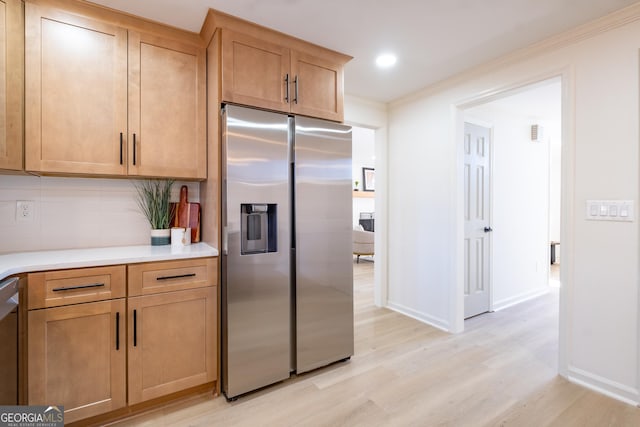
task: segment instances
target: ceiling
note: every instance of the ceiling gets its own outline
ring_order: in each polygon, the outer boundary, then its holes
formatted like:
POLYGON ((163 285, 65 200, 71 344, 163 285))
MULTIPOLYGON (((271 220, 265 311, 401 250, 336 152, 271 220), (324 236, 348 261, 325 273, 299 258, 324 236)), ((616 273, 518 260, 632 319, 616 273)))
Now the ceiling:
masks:
POLYGON ((199 32, 208 8, 213 8, 355 57, 345 68, 345 93, 376 101, 389 102, 426 87, 447 77, 597 18, 636 2, 636 0, 349 0, 183 0, 92 0, 93 2, 187 30, 199 32), (388 69, 378 69, 375 65, 376 55, 388 51, 397 54, 398 61, 395 67, 388 69))

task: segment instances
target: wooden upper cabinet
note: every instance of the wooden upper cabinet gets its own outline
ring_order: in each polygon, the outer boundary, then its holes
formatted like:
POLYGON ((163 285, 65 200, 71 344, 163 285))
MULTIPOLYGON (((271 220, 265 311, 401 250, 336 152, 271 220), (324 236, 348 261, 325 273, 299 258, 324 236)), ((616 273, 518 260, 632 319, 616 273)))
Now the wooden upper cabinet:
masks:
POLYGON ((324 118, 330 120, 343 121, 343 67, 340 63, 334 62, 308 54, 291 51, 291 73, 294 77, 293 84, 293 94, 291 108, 291 112, 307 116, 324 118))
POLYGON ((293 43, 294 48, 287 44, 288 37, 280 34, 270 37, 272 33, 267 29, 250 28, 253 34, 249 35, 224 28, 222 30, 222 100, 228 102, 337 121, 343 121, 343 65, 349 57, 312 45, 307 45, 300 41, 293 43), (258 38, 261 32, 265 34, 265 38, 258 38), (307 47, 306 51, 299 48, 307 47))
POLYGON ((206 179, 206 52, 204 48, 155 36, 129 31, 129 38, 129 171, 129 175, 206 179))
POLYGON ((25 111, 25 170, 40 172, 90 174, 105 175, 126 175, 125 141, 127 129, 127 31, 120 27, 62 12, 26 2, 25 32, 26 36, 25 65, 26 106, 25 111))
POLYGON ((279 111, 290 112, 287 81, 291 81, 289 76, 290 62, 290 53, 288 48, 229 30, 224 30, 222 41, 222 97, 225 101, 279 111))
POLYGON ((24 40, 23 5, 20 0, 0 0, 0 169, 23 170, 23 99, 24 76, 23 57, 24 40))
POLYGON ((141 28, 156 31, 149 33, 121 27, 110 22, 121 22, 137 28, 130 18, 99 14, 84 15, 28 2, 26 6, 26 110, 25 169, 34 172, 60 174, 161 177, 184 179, 206 179, 206 52, 199 39, 192 39, 174 30, 139 24, 141 28))

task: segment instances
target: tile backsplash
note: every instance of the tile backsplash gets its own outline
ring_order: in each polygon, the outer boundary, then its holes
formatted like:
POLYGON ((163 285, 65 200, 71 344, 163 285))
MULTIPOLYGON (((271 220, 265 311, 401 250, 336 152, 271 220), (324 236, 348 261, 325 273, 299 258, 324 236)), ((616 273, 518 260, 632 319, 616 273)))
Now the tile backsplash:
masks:
MULTIPOLYGON (((75 178, 57 177, 14 176, 0 175, 0 254, 27 251, 148 244, 150 227, 145 217, 140 213, 136 200, 136 180, 122 179, 75 178), (18 221, 16 217, 17 201, 34 201, 33 217, 32 221, 18 221)), ((199 182, 175 182, 172 190, 172 201, 178 201, 181 185, 188 185, 189 201, 199 202, 199 182)))

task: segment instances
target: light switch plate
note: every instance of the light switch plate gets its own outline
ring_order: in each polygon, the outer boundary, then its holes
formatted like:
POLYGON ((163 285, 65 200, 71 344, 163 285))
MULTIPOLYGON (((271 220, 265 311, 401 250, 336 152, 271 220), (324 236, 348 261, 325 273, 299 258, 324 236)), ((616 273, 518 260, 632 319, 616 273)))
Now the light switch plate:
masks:
POLYGON ((590 220, 607 221, 631 222, 635 220, 634 206, 634 200, 587 200, 586 205, 586 219, 590 220))

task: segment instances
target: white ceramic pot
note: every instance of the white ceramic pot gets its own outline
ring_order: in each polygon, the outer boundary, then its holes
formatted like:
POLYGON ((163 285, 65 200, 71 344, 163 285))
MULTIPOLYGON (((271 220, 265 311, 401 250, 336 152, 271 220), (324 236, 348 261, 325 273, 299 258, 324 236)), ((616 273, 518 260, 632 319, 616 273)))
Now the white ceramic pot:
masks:
POLYGON ((153 246, 166 245, 170 244, 170 240, 171 230, 169 229, 151 229, 151 245, 153 246))

